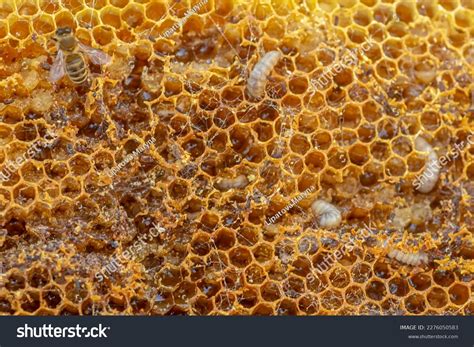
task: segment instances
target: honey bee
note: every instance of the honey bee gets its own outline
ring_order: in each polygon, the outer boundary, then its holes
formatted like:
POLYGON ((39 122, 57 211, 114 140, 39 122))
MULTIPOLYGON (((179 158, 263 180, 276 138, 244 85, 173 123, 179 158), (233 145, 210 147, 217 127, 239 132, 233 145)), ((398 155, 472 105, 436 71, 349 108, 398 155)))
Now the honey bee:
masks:
POLYGON ((49 80, 51 82, 56 82, 66 74, 73 83, 79 85, 85 82, 88 78, 89 74, 89 70, 86 63, 85 56, 96 65, 104 65, 110 62, 111 60, 110 56, 100 50, 92 48, 78 41, 74 36, 70 27, 60 27, 56 31, 54 40, 58 42, 58 52, 50 71, 49 80))

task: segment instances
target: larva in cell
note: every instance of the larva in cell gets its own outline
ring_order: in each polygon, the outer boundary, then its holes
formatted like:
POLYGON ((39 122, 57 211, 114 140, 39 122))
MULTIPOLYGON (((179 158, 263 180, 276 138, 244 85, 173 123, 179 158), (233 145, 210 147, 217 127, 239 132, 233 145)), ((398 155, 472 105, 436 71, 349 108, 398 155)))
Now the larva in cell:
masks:
POLYGON ((262 59, 255 65, 248 79, 247 84, 247 89, 250 95, 256 98, 260 98, 264 93, 265 86, 267 78, 278 61, 281 57, 281 53, 278 51, 270 51, 264 55, 262 59))
POLYGON ((417 136, 415 140, 415 146, 416 150, 423 152, 428 152, 428 157, 422 175, 417 178, 414 183, 415 189, 423 193, 428 193, 433 190, 438 180, 440 175, 440 171, 441 167, 438 163, 438 157, 435 150, 433 148, 423 137, 417 136))
POLYGON ((413 266, 419 266, 419 265, 428 263, 429 259, 427 254, 423 252, 411 253, 407 253, 399 250, 393 249, 388 253, 388 257, 396 260, 402 263, 413 266))
POLYGON ((246 187, 249 183, 249 181, 245 175, 240 175, 234 178, 224 178, 220 180, 215 184, 216 188, 220 190, 225 191, 232 189, 237 189, 246 187))
POLYGON ((342 219, 341 214, 337 207, 323 200, 315 200, 311 205, 312 210, 315 215, 319 218, 319 223, 321 227, 326 228, 332 228, 336 227, 340 224, 342 219))

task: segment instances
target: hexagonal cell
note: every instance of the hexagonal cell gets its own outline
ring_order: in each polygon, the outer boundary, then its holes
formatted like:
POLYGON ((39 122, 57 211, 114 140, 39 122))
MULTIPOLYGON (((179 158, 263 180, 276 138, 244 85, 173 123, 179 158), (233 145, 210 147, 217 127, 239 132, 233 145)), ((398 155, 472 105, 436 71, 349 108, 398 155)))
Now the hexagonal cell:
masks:
POLYGON ((390 280, 388 285, 389 291, 390 293, 400 297, 402 297, 406 296, 409 292, 409 287, 408 283, 405 279, 398 277, 397 277, 390 280))
POLYGON ((76 280, 69 282, 65 287, 65 295, 67 299, 74 303, 79 303, 83 301, 89 294, 89 292, 87 288, 87 284, 84 281, 80 280, 76 280))
POLYGON ((433 272, 433 278, 434 282, 443 287, 448 287, 455 281, 455 277, 453 273, 449 271, 439 270, 433 272))
POLYGON ((13 192, 13 196, 16 203, 20 205, 25 206, 29 205, 35 201, 36 197, 36 191, 34 187, 26 185, 27 184, 21 184, 17 186, 16 186, 13 192))
POLYGON ((371 276, 372 278, 372 272, 371 268, 368 264, 364 263, 358 263, 352 268, 351 273, 353 281, 354 281, 358 283, 365 283, 371 276))
POLYGON ((442 288, 436 287, 431 289, 430 289, 427 295, 427 300, 431 307, 438 308, 438 309, 444 307, 448 302, 448 297, 446 293, 442 288))
POLYGON ((114 32, 107 26, 95 26, 93 30, 93 36, 96 43, 101 46, 105 46, 114 41, 115 37, 114 32))
POLYGON ((125 295, 119 292, 118 293, 114 293, 110 294, 106 300, 107 304, 107 308, 113 312, 124 312, 127 308, 128 305, 127 300, 125 295))
POLYGON ((332 285, 333 286, 337 288, 343 288, 347 287, 350 283, 350 276, 347 270, 344 269, 340 267, 336 267, 329 275, 329 280, 332 285))
POLYGON ((449 289, 448 294, 449 292, 449 298, 451 302, 457 305, 461 305, 465 303, 469 300, 470 296, 468 287, 464 285, 460 284, 455 284, 449 289))
POLYGON ((342 295, 339 291, 329 289, 320 295, 322 296, 320 296, 321 307, 327 310, 336 310, 340 308, 343 304, 344 302, 342 295))
POLYGON ((80 181, 75 179, 71 177, 65 177, 61 182, 61 194, 72 199, 76 198, 80 195, 82 190, 80 181))
POLYGON ((364 300, 365 302, 365 294, 362 288, 353 285, 353 286, 348 287, 345 291, 345 299, 348 304, 353 306, 357 306, 361 305, 364 300))
POLYGON ((407 311, 413 314, 420 314, 424 312, 426 308, 426 304, 424 296, 420 294, 412 294, 404 300, 404 304, 407 311))
POLYGON ((31 31, 30 25, 29 21, 15 16, 10 16, 8 21, 9 23, 9 31, 12 36, 20 40, 24 40, 25 39, 30 35, 31 31))
POLYGON ((383 299, 384 299, 385 295, 387 294, 385 284, 382 282, 378 280, 371 280, 366 286, 365 291, 368 298, 379 301, 383 299))
POLYGON ((240 268, 244 268, 252 262, 252 257, 251 253, 248 249, 241 247, 237 247, 232 249, 229 253, 229 258, 231 263, 235 266, 240 268))
POLYGON ((38 288, 44 287, 47 284, 51 281, 51 277, 49 271, 45 268, 39 267, 35 267, 30 269, 27 273, 27 277, 28 283, 31 287, 38 288))
POLYGON ((40 308, 40 292, 36 290, 29 290, 24 292, 23 293, 19 300, 21 309, 25 311, 25 312, 32 313, 36 311, 40 308))
POLYGON ((262 303, 262 304, 257 305, 253 310, 252 313, 252 315, 257 316, 272 316, 274 315, 274 311, 272 306, 268 305, 262 303))
POLYGON ((214 303, 213 305, 212 299, 209 299, 203 296, 200 296, 193 300, 192 307, 194 312, 199 315, 206 315, 210 313, 214 308, 214 303))
POLYGON ((49 308, 54 309, 58 307, 61 303, 63 299, 63 294, 59 287, 58 287, 54 285, 50 285, 42 289, 42 299, 43 301, 49 308))
POLYGON ((23 274, 20 273, 16 271, 11 271, 7 276, 5 287, 7 290, 12 292, 20 290, 25 288, 26 281, 23 275, 23 274))

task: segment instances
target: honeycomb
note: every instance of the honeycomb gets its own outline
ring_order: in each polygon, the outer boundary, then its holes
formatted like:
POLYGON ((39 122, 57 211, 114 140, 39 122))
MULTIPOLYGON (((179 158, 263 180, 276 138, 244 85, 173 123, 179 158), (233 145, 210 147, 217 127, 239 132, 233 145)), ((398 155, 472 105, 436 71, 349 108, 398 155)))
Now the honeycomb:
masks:
POLYGON ((474 147, 468 144, 474 127, 474 2, 470 0, 200 0, 5 0, 0 3, 0 224, 0 313, 6 315, 472 315, 474 284, 474 147), (75 85, 66 77, 53 84, 47 80, 58 48, 52 39, 58 27, 72 27, 76 39, 113 57, 107 66, 89 65, 89 85, 75 85), (448 155, 435 188, 427 194, 415 190, 412 183, 424 170, 427 155, 415 149, 415 138, 422 135, 440 157, 448 155), (280 51, 282 56, 266 81, 264 98, 255 99, 246 90, 247 79, 255 64, 269 51, 280 51), (338 228, 322 228, 310 207, 317 198, 329 202, 342 213, 338 228), (415 267, 386 255, 392 250, 413 254, 422 251, 430 260, 415 267), (335 67, 348 52, 356 57, 351 65, 335 67), (107 174, 126 159, 126 167, 107 174), (149 236, 155 224, 160 232, 149 236))

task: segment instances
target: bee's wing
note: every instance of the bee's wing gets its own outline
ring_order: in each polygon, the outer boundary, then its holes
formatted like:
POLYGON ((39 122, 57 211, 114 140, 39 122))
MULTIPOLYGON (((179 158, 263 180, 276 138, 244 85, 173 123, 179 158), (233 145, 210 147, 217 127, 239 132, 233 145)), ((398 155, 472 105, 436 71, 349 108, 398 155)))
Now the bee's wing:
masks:
POLYGON ((78 41, 78 45, 81 51, 87 55, 94 64, 99 65, 103 65, 107 64, 111 61, 111 57, 102 51, 98 49, 95 49, 84 44, 78 41))
POLYGON ((53 83, 57 81, 65 75, 65 64, 64 53, 60 50, 59 50, 54 61, 49 74, 49 81, 53 83))

